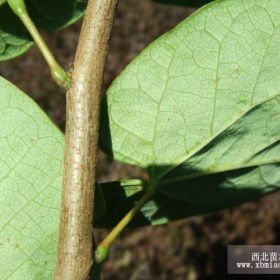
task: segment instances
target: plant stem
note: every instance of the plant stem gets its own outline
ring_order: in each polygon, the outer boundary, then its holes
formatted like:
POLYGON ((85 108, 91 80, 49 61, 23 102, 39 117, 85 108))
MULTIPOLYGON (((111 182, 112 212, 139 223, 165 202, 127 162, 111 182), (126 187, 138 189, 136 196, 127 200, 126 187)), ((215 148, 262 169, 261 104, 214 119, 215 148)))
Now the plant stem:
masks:
POLYGON ((139 211, 151 198, 153 194, 153 192, 151 192, 147 191, 136 205, 125 215, 122 219, 105 238, 104 240, 99 243, 96 249, 95 255, 96 259, 96 262, 100 264, 101 263, 107 258, 109 250, 109 248, 114 240, 115 240, 124 229, 133 219, 139 211))
POLYGON ((66 89, 69 89, 71 83, 70 79, 66 73, 63 69, 58 63, 55 59, 52 53, 47 46, 44 41, 30 17, 27 10, 24 0, 8 0, 8 3, 13 11, 20 19, 23 23, 31 35, 38 47, 49 66, 51 71, 51 75, 54 81, 60 86, 66 89))
POLYGON ((59 239, 55 274, 54 279, 59 280, 83 280, 88 279, 90 271, 94 261, 93 236, 93 228, 92 224, 93 218, 95 182, 96 180, 95 169, 97 156, 97 152, 101 91, 101 86, 103 77, 104 67, 113 20, 115 8, 117 0, 89 0, 82 28, 76 56, 74 63, 74 68, 71 87, 67 94, 66 119, 66 127, 64 171, 60 224, 59 239))

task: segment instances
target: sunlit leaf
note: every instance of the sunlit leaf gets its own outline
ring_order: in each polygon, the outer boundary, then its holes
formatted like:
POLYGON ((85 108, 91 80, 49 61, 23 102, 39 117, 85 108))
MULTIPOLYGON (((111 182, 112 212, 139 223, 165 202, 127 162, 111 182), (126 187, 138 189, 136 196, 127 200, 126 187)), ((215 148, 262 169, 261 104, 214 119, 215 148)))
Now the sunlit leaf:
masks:
POLYGON ((107 101, 103 105, 101 128, 101 144, 105 151, 121 162, 141 166, 149 171, 151 185, 156 185, 158 194, 175 199, 174 208, 178 200, 185 201, 186 216, 193 215, 204 212, 192 205, 208 208, 205 212, 233 206, 252 200, 279 189, 280 185, 279 161, 280 157, 280 3, 276 0, 228 0, 214 2, 202 8, 175 28, 158 39, 137 56, 114 82, 108 92, 107 101))
MULTIPOLYGON (((64 136, 34 101, 17 88, 0 76, 0 213, 0 279, 20 279, 37 280, 42 279, 47 280, 52 278, 55 265, 55 258, 58 235, 60 201, 62 181, 62 171, 64 147, 64 136)), ((95 219, 101 219, 105 214, 106 207, 103 194, 97 184, 95 211, 95 219)))
POLYGON ((59 211, 61 187, 61 178, 64 140, 63 135, 36 104, 27 96, 14 86, 0 77, 0 189, 0 271, 1 279, 51 279, 54 267, 59 218, 59 211))

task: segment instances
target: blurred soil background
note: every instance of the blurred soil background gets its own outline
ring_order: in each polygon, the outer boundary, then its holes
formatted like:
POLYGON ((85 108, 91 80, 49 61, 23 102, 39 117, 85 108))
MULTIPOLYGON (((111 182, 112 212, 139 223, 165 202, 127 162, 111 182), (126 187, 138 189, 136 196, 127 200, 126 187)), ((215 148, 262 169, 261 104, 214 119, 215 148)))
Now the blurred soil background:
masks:
MULTIPOLYGON (((226 274, 227 261, 226 246, 230 244, 280 244, 280 193, 268 196, 257 202, 247 204, 237 208, 174 222, 168 225, 150 228, 130 229, 125 231, 112 246, 110 258, 103 266, 103 279, 122 280, 173 280, 186 279, 191 280, 204 279, 280 279, 277 275, 263 276, 249 275, 231 276, 226 274)), ((156 38, 173 27, 195 10, 171 6, 164 6, 152 3, 148 0, 120 0, 116 15, 106 67, 103 87, 104 93, 112 81, 129 62, 146 46, 156 38)), ((15 84, 30 95, 54 121, 63 131, 65 123, 65 94, 52 81, 47 67, 36 47, 33 47, 28 53, 21 57, 8 62, 1 62, 0 67, 0 74, 15 84)), ((42 33, 48 44, 62 65, 69 69, 74 58, 81 22, 79 22, 69 28, 54 34, 42 33)), ((98 167, 98 175, 100 180, 107 181, 125 177, 136 178, 142 175, 140 170, 113 162, 100 151, 98 167)), ((107 230, 98 230, 97 240, 106 235, 107 230)))

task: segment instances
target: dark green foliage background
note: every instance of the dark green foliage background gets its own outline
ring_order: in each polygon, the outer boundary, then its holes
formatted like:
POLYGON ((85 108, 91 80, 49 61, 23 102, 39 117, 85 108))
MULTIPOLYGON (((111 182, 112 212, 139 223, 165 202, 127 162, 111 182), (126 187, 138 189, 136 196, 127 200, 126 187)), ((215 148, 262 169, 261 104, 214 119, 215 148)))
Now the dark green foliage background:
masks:
MULTIPOLYGON (((30 0, 26 2, 31 17, 34 21, 37 27, 49 31, 54 31, 65 27, 78 20, 82 16, 85 9, 87 1, 77 0, 30 0)), ((10 59, 20 55, 29 49, 32 44, 32 40, 25 28, 16 15, 12 12, 7 3, 0 6, 0 61, 10 59)))

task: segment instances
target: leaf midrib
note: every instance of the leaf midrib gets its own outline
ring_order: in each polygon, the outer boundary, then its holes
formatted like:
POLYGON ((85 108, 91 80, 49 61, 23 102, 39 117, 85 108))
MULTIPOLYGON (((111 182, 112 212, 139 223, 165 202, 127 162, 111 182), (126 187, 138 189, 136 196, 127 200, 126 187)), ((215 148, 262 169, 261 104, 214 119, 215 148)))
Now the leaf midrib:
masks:
POLYGON ((194 174, 189 174, 185 176, 182 176, 171 179, 165 180, 160 181, 159 186, 167 185, 173 183, 197 178, 227 172, 242 169, 267 165, 276 164, 280 163, 280 158, 279 160, 265 161, 255 161, 257 162, 247 164, 232 166, 229 169, 228 167, 219 169, 215 169, 204 171, 199 172, 194 174))

